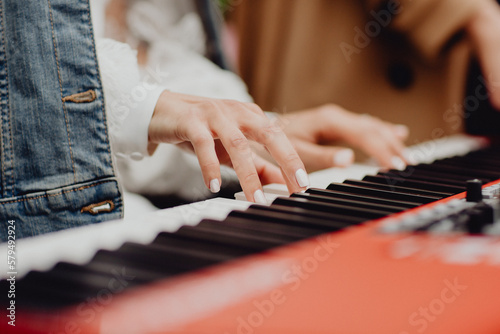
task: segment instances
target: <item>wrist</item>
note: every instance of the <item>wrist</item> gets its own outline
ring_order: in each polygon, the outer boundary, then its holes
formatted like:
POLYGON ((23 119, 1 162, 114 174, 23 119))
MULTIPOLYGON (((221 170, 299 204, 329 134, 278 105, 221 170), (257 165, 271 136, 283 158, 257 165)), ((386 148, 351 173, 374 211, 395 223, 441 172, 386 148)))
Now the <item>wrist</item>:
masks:
POLYGON ((157 101, 150 119, 150 122, 148 128, 148 153, 150 154, 155 151, 157 146, 161 141, 158 135, 157 127, 158 119, 160 116, 162 108, 165 109, 164 105, 165 101, 169 101, 167 96, 170 92, 167 90, 163 90, 159 95, 157 101))

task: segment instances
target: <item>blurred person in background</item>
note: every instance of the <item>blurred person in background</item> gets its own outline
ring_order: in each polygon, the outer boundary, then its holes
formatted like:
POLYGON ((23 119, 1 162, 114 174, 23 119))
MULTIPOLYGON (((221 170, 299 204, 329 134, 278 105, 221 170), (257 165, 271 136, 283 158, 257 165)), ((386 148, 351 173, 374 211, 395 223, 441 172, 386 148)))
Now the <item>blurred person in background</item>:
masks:
POLYGON ((240 0, 230 2, 228 14, 238 33, 240 73, 256 102, 265 110, 294 111, 334 102, 350 111, 362 114, 367 113, 393 123, 406 125, 410 128, 409 145, 465 131, 463 121, 467 121, 467 131, 473 134, 493 135, 499 132, 500 117, 497 111, 500 106, 500 9, 495 0, 433 0, 423 1, 401 0, 240 0), (469 66, 472 58, 477 58, 480 66, 469 66))
MULTIPOLYGON (((233 99, 246 102, 253 101, 242 80, 230 70, 221 45, 221 19, 212 1, 170 0, 111 0, 94 4, 94 12, 99 17, 106 13, 106 22, 95 22, 96 30, 108 37, 127 43, 137 50, 143 77, 150 79, 172 91, 214 98, 233 99)), ((337 166, 349 166, 354 160, 353 150, 347 148, 325 145, 337 140, 363 150, 378 160, 382 166, 401 168, 405 163, 403 143, 408 133, 406 127, 391 124, 367 115, 356 115, 330 103, 320 107, 284 116, 276 120, 290 139, 304 162, 308 171, 312 171, 337 166)), ((132 192, 158 196, 175 193, 187 201, 205 198, 210 195, 197 177, 195 171, 199 168, 192 156, 171 145, 160 145, 154 155, 142 161, 123 159, 119 161, 120 173, 126 188, 132 192)), ((227 179, 221 183, 227 185, 231 179, 231 172, 226 170, 223 174, 227 179)), ((262 155, 266 155, 265 150, 259 150, 262 155)), ((269 117, 278 117, 270 112, 269 117)))

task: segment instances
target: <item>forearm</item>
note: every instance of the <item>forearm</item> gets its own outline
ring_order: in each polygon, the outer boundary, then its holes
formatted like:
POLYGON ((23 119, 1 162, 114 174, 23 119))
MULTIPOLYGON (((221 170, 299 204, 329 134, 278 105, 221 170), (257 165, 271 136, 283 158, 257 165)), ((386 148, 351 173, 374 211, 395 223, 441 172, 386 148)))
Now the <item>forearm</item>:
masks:
POLYGON ((500 63, 498 60, 500 56, 500 7, 495 3, 485 3, 477 13, 470 21, 466 29, 469 38, 473 44, 475 55, 479 60, 481 64, 483 74, 489 91, 490 101, 495 108, 500 110, 500 63))
POLYGON ((387 2, 379 0, 364 0, 368 13, 376 20, 377 16, 389 15, 389 28, 407 35, 409 39, 427 59, 435 59, 443 50, 447 46, 454 36, 458 36, 460 32, 464 31, 471 19, 480 9, 484 4, 493 3, 492 0, 421 0, 417 1, 409 0, 391 0, 387 2), (385 2, 386 6, 381 7, 385 2))

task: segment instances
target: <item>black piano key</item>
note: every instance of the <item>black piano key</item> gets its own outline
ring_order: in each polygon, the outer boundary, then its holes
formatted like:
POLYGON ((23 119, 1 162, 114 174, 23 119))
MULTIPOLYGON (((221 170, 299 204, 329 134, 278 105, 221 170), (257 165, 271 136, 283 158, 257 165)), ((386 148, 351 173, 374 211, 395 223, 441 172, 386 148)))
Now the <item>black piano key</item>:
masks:
POLYGON ((117 251, 101 250, 96 253, 88 265, 94 267, 101 268, 109 268, 111 271, 113 267, 125 268, 138 271, 147 272, 151 272, 166 277, 178 274, 183 272, 186 270, 185 266, 181 264, 177 265, 176 263, 168 266, 158 266, 154 263, 152 264, 148 261, 143 261, 140 257, 130 256, 125 252, 121 252, 119 248, 117 251))
POLYGON ((471 164, 470 163, 471 167, 466 167, 461 164, 457 163, 452 164, 448 164, 437 161, 431 164, 426 164, 416 165, 421 169, 443 172, 447 172, 462 175, 476 175, 477 177, 481 177, 491 179, 496 179, 499 175, 497 171, 491 171, 477 164, 471 164), (475 165, 475 167, 471 166, 475 165))
POLYGON ((474 157, 495 158, 499 160, 500 161, 499 157, 500 151, 500 146, 495 144, 497 144, 496 140, 493 146, 488 146, 490 147, 483 148, 467 153, 464 157, 472 156, 474 157))
POLYGON ((351 185, 347 184, 331 183, 327 188, 333 190, 347 192, 351 193, 376 197, 387 199, 391 199, 397 201, 407 201, 422 204, 420 205, 430 203, 439 199, 440 198, 435 197, 431 197, 418 195, 413 195, 394 192, 389 191, 351 185))
POLYGON ((460 175, 465 176, 470 178, 474 177, 475 178, 482 178, 490 180, 497 179, 498 177, 498 173, 487 172, 482 170, 480 166, 475 170, 472 170, 457 166, 441 166, 429 164, 421 164, 414 167, 420 170, 436 171, 442 173, 447 173, 455 175, 460 175))
POLYGON ((140 258, 147 262, 153 266, 167 266, 179 267, 188 270, 197 269, 234 259, 234 256, 227 254, 222 254, 214 252, 207 252, 203 250, 194 249, 183 247, 179 245, 155 244, 144 245, 135 243, 127 242, 119 248, 116 252, 120 254, 126 255, 132 258, 140 258))
MULTIPOLYGON (((112 257, 105 260, 105 257, 94 257, 90 262, 79 267, 92 271, 106 273, 116 275, 124 275, 134 277, 134 280, 141 282, 150 282, 154 281, 175 275, 181 271, 177 268, 173 269, 163 268, 159 271, 156 267, 154 270, 139 267, 132 261, 123 261, 123 258, 112 257)), ((63 263, 68 266, 71 264, 63 263)))
POLYGON ((423 175, 417 175, 414 173, 406 173, 399 171, 394 171, 392 172, 380 172, 376 175, 392 178, 390 177, 398 177, 414 181, 422 181, 434 183, 439 183, 448 185, 456 187, 465 187, 465 182, 449 178, 436 177, 423 175))
POLYGON ((39 303, 51 307, 78 302, 85 298, 90 293, 96 290, 94 286, 90 289, 85 286, 74 284, 68 289, 66 286, 65 282, 60 282, 57 276, 55 278, 51 271, 44 272, 36 271, 31 271, 21 280, 16 283, 16 303, 29 307, 39 303))
POLYGON ((74 288, 69 290, 58 288, 52 285, 46 286, 43 284, 36 284, 32 280, 51 276, 49 272, 30 272, 25 278, 30 280, 17 282, 16 293, 16 304, 19 309, 29 310, 30 309, 40 309, 47 310, 60 309, 67 306, 76 304, 83 301, 90 296, 95 290, 88 292, 82 291, 81 287, 74 288))
MULTIPOLYGON (((21 280, 16 282, 16 308, 24 310, 53 310, 62 308, 82 301, 81 297, 76 296, 66 295, 63 293, 59 293, 59 289, 48 290, 42 286, 40 287, 33 284, 26 284, 21 280)), ((5 300, 0 297, 0 305, 7 306, 8 301, 5 297, 5 300)), ((2 283, 7 281, 0 281, 0 288, 2 288, 2 283)), ((41 273, 45 276, 46 272, 41 273)))
POLYGON ((318 235, 325 232, 324 231, 316 228, 307 228, 281 224, 280 223, 272 222, 271 219, 264 221, 257 221, 252 219, 251 214, 246 216, 240 213, 231 214, 231 212, 226 219, 220 223, 222 228, 226 228, 226 226, 236 227, 248 231, 261 233, 264 235, 269 235, 287 238, 290 242, 299 240, 318 235))
POLYGON ((478 152, 472 152, 464 156, 458 157, 460 156, 451 157, 443 159, 436 161, 451 161, 459 163, 468 164, 474 163, 476 167, 478 164, 482 164, 498 168, 500 167, 500 160, 498 155, 500 155, 500 151, 495 152, 491 151, 486 154, 486 155, 481 152, 477 151, 478 152))
POLYGON ((305 192, 310 194, 335 198, 346 199, 368 203, 379 204, 383 205, 403 207, 407 209, 414 208, 420 205, 419 203, 411 202, 388 200, 375 197, 348 193, 344 192, 325 189, 310 188, 305 192))
MULTIPOLYGON (((424 169, 418 169, 417 166, 410 166, 403 172, 409 174, 413 176, 424 176, 428 177, 429 176, 444 179, 442 180, 451 179, 457 181, 463 182, 464 184, 467 180, 476 178, 480 180, 484 183, 488 183, 491 179, 479 177, 472 175, 463 175, 455 174, 444 172, 433 171, 424 169), (408 170, 409 167, 412 170, 408 170)), ((388 171, 391 173, 395 172, 395 170, 388 171)))
POLYGON ((333 213, 349 216, 363 217, 367 220, 380 218, 391 214, 393 213, 389 211, 358 208, 351 206, 346 206, 334 204, 317 202, 312 201, 302 198, 289 198, 279 197, 274 200, 273 204, 306 208, 306 209, 327 212, 335 212, 333 213))
POLYGON ((331 197, 316 195, 308 193, 297 193, 290 196, 293 198, 304 198, 313 201, 329 203, 343 205, 347 205, 359 208, 378 210, 383 210, 388 211, 394 213, 400 212, 405 210, 406 208, 393 205, 385 205, 369 203, 351 200, 333 198, 331 197))
POLYGON ((344 181, 344 184, 356 185, 358 186, 378 189, 383 190, 414 195, 419 195, 433 197, 439 199, 453 195, 451 193, 435 192, 416 189, 416 188, 403 187, 377 183, 365 181, 351 180, 349 179, 344 181))
POLYGON ((314 219, 319 219, 331 224, 343 223, 351 225, 352 224, 358 224, 367 220, 361 217, 356 217, 343 215, 327 212, 323 212, 305 209, 306 208, 285 206, 274 204, 270 206, 254 205, 250 206, 248 210, 254 210, 268 212, 281 212, 294 215, 295 216, 299 216, 305 219, 313 218, 314 219))
POLYGON ((436 183, 427 181, 415 181, 407 178, 397 177, 393 177, 378 175, 368 175, 363 178, 363 182, 364 181, 383 184, 388 185, 400 186, 410 188, 414 188, 431 191, 438 192, 444 192, 448 193, 452 195, 463 192, 465 189, 465 187, 460 187, 452 186, 440 183, 436 183))
POLYGON ((184 226, 174 233, 176 235, 185 238, 198 241, 207 242, 211 242, 233 248, 237 248, 244 254, 250 254, 263 251, 271 248, 276 245, 276 241, 268 242, 264 240, 257 240, 253 237, 250 238, 246 237, 239 237, 233 234, 229 235, 220 233, 220 229, 208 229, 195 226, 184 226))
POLYGON ((118 249, 114 251, 104 250, 98 251, 90 263, 95 266, 98 262, 101 266, 114 263, 130 270, 156 273, 157 274, 166 277, 205 267, 230 260, 234 258, 234 256, 212 252, 205 252, 194 249, 185 248, 180 246, 151 244, 145 245, 127 242, 118 249))
POLYGON ((497 169, 500 168, 500 160, 494 155, 500 155, 500 152, 495 153, 497 154, 492 154, 488 156, 474 155, 473 154, 463 157, 459 157, 462 159, 458 159, 450 158, 445 160, 450 161, 456 161, 460 163, 465 163, 465 164, 469 163, 474 164, 477 166, 484 165, 490 166, 497 169))
POLYGON ((459 161, 449 159, 451 160, 444 160, 433 163, 433 165, 438 166, 443 166, 445 167, 450 166, 459 167, 464 170, 470 173, 474 173, 479 167, 483 172, 484 171, 498 175, 497 177, 500 177, 500 173, 498 171, 500 170, 500 166, 492 165, 485 161, 459 161))
MULTIPOLYGON (((18 293, 20 303, 27 305, 42 303, 49 307, 59 307, 83 301, 87 298, 91 297, 95 298, 100 291, 107 290, 110 294, 114 293, 109 289, 110 284, 117 278, 111 273, 97 272, 75 265, 60 263, 50 270, 46 272, 33 271, 27 274, 19 283, 19 288, 18 293)), ((137 280, 130 280, 127 284, 127 288, 135 287, 145 283, 145 282, 137 280)))
POLYGON ((277 224, 284 226, 285 228, 296 227, 303 228, 307 231, 311 231, 311 235, 315 235, 331 231, 336 231, 350 225, 345 223, 338 223, 322 220, 312 218, 306 219, 303 217, 296 215, 287 213, 267 211, 269 212, 249 209, 244 211, 233 211, 228 215, 232 217, 240 217, 250 219, 256 221, 277 224))
POLYGON ((186 237, 182 234, 163 232, 158 235, 152 243, 152 244, 165 245, 180 247, 184 247, 197 250, 205 252, 222 254, 230 256, 235 258, 240 257, 246 255, 250 253, 248 249, 239 247, 229 246, 215 242, 208 238, 204 239, 193 239, 186 237))
MULTIPOLYGON (((472 155, 468 156, 464 159, 463 159, 466 163, 470 163, 476 166, 487 165, 485 166, 490 166, 496 170, 499 170, 500 166, 500 159, 498 159, 497 155, 500 155, 500 152, 497 152, 497 153, 486 156, 472 155)), ((451 158, 448 160, 453 161, 458 161, 458 160, 451 158)))
POLYGON ((228 237, 232 237, 250 240, 264 249, 267 249, 283 245, 297 240, 297 237, 293 237, 274 234, 272 235, 266 232, 250 229, 244 226, 238 226, 232 223, 210 220, 204 220, 195 227, 204 230, 216 231, 220 234, 228 237))
POLYGON ((103 285, 108 285, 116 279, 120 279, 129 278, 126 285, 128 287, 132 287, 153 281, 168 276, 164 273, 160 274, 156 272, 135 269, 130 267, 125 267, 114 263, 103 265, 105 263, 91 262, 84 265, 80 265, 64 262, 60 262, 50 271, 57 272, 63 277, 68 278, 74 273, 78 273, 82 282, 89 285, 93 285, 97 287, 102 287, 103 285), (94 283, 86 277, 91 277, 94 275, 101 277, 101 281, 95 281, 94 283))

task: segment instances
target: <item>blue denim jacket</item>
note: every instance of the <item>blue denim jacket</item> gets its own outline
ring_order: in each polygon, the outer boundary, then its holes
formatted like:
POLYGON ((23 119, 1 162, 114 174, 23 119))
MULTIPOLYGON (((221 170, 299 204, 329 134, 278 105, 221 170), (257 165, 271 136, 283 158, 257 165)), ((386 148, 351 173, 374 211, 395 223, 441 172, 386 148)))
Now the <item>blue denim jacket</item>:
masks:
POLYGON ((0 186, 0 237, 3 242, 7 239, 7 225, 9 220, 15 220, 16 239, 121 217, 123 208, 120 190, 115 176, 108 136, 102 89, 96 55, 88 0, 22 0, 0 0, 0 143, 1 147, 0 186))

